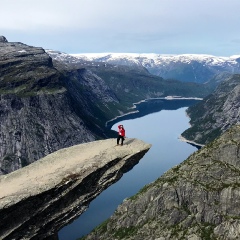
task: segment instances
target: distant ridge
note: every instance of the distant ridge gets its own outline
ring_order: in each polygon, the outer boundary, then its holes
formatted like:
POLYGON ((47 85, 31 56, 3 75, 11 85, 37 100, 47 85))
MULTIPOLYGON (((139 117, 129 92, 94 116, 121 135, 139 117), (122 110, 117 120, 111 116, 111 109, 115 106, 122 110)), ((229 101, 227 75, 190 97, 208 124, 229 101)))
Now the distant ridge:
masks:
POLYGON ((240 73, 240 55, 235 55, 228 57, 216 56, 204 54, 182 54, 178 55, 168 54, 140 53, 84 53, 82 54, 72 54, 70 55, 80 60, 98 62, 103 62, 111 64, 133 66, 140 66, 144 67, 152 74, 162 77, 166 79, 175 79, 180 80, 186 82, 191 82, 204 83, 208 81, 218 74, 225 72, 233 74, 236 73, 240 73))

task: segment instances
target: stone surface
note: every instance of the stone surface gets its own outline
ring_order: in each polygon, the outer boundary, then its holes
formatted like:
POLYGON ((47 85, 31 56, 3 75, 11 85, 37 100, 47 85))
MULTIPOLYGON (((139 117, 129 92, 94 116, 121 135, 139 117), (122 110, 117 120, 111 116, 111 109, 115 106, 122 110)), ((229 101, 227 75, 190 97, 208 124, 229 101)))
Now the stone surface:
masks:
POLYGON ((116 101, 111 97, 111 93, 104 82, 96 76, 84 70, 76 70, 77 74, 69 72, 67 77, 54 67, 51 58, 42 48, 34 47, 19 43, 0 42, 0 152, 0 175, 9 173, 29 164, 59 149, 94 140, 106 137, 105 129, 105 122, 107 119, 102 108, 110 112, 107 104, 116 101))
POLYGON ((240 75, 235 74, 226 79, 220 84, 214 92, 207 97, 203 99, 203 101, 195 105, 190 107, 187 112, 191 120, 190 121, 191 127, 182 133, 182 136, 191 141, 202 144, 205 144, 210 142, 217 137, 222 133, 232 126, 236 124, 240 124, 240 75))
POLYGON ((151 146, 137 139, 126 139, 124 146, 116 146, 116 139, 108 139, 77 145, 72 147, 59 150, 28 166, 6 175, 0 177, 0 213, 1 217, 0 228, 0 239, 47 239, 45 238, 53 239, 54 234, 62 227, 71 221, 85 211, 91 201, 105 189, 113 183, 120 179, 123 173, 131 169, 143 156, 148 151, 151 146))
POLYGON ((200 150, 194 153, 184 162, 168 171, 156 181, 146 186, 136 195, 124 201, 115 212, 113 216, 84 239, 113 240, 117 239, 134 240, 142 239, 146 240, 159 239, 169 240, 190 239, 216 239, 220 240, 239 239, 240 213, 239 214, 240 194, 240 125, 236 125, 228 130, 220 137, 200 150))
POLYGON ((6 38, 4 36, 0 36, 0 42, 8 42, 6 38))

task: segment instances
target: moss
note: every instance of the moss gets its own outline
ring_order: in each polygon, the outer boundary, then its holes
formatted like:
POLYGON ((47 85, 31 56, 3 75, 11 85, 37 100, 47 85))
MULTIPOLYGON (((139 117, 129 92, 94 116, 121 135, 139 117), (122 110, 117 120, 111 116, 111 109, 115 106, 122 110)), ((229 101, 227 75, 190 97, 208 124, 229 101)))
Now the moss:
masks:
POLYGON ((3 159, 5 161, 9 161, 13 162, 15 158, 15 155, 13 155, 7 154, 9 155, 5 155, 3 159))
POLYGON ((129 226, 131 227, 121 228, 115 231, 114 236, 119 239, 122 239, 133 235, 137 233, 138 229, 138 227, 134 226, 129 226))
POLYGON ((214 225, 210 223, 203 223, 202 228, 201 226, 201 231, 200 233, 201 239, 206 240, 215 240, 218 239, 214 237, 214 231, 215 225, 214 225))
POLYGON ((22 167, 24 167, 28 165, 29 165, 29 163, 28 159, 24 158, 21 158, 21 163, 22 167))

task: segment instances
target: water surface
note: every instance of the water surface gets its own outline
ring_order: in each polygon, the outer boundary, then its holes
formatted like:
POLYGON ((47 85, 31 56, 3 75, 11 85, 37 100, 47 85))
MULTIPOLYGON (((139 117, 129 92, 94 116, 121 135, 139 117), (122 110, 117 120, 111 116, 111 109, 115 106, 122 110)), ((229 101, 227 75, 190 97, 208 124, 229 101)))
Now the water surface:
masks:
POLYGON ((173 108, 171 103, 171 109, 176 109, 174 110, 163 110, 153 113, 140 117, 134 119, 126 120, 116 123, 112 127, 112 129, 117 131, 117 125, 122 124, 124 125, 126 132, 126 136, 130 138, 137 138, 152 144, 151 148, 135 167, 130 171, 124 174, 122 178, 118 182, 111 186, 103 192, 94 200, 91 203, 88 210, 72 223, 62 229, 59 233, 59 240, 75 240, 78 238, 87 234, 95 227, 111 216, 119 204, 121 204, 123 200, 135 194, 145 185, 155 180, 163 174, 167 170, 183 161, 192 153, 198 149, 195 147, 179 140, 178 138, 182 132, 189 127, 189 120, 185 112, 187 108, 185 102, 182 107, 178 104, 177 108, 173 108))

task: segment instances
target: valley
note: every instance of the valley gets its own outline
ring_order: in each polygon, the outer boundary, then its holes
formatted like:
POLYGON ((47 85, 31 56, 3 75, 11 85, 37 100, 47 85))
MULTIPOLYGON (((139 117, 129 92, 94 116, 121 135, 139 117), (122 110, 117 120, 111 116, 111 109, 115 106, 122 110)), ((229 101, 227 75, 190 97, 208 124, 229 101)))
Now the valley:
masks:
MULTIPOLYGON (((128 240, 164 238, 165 240, 186 238, 199 239, 236 239, 239 234, 239 215, 237 210, 239 199, 239 174, 240 74, 239 56, 225 57, 218 57, 207 55, 187 55, 165 56, 157 54, 69 54, 27 45, 19 42, 8 42, 6 37, 0 36, 0 161, 1 189, 5 184, 3 180, 20 172, 25 172, 44 158, 60 150, 83 144, 115 138, 117 132, 106 127, 106 123, 117 117, 131 113, 134 109, 134 103, 145 101, 142 109, 146 109, 152 104, 151 99, 164 99, 174 96, 185 98, 199 98, 203 99, 197 104, 188 108, 187 113, 190 118, 190 127, 180 134, 186 139, 205 146, 178 165, 172 168, 154 182, 147 185, 138 193, 123 203, 109 219, 84 239, 124 239, 128 240)), ((23 239, 7 222, 9 215, 3 199, 2 211, 6 224, 1 229, 16 238, 23 239)), ((27 239, 38 239, 40 232, 34 232, 34 224, 26 219, 21 228, 23 233, 30 225, 33 231, 27 239)), ((24 210, 30 204, 33 213, 36 206, 27 201, 23 203, 24 208, 10 200, 11 209, 17 209, 21 216, 21 210, 28 217, 24 210)), ((57 226, 46 225, 45 231, 47 235, 56 237, 56 231, 65 224, 61 223, 57 226)), ((36 195, 36 204, 46 192, 43 190, 39 199, 36 195)), ((46 197, 46 207, 51 201, 51 197, 46 197)), ((155 104, 156 109, 151 111, 155 113, 161 104, 155 104)), ((114 172, 122 168, 117 166, 114 172)), ((122 172, 128 171, 124 167, 122 172)), ((17 225, 22 225, 21 220, 17 225)), ((70 212, 75 210, 71 207, 70 212)))

